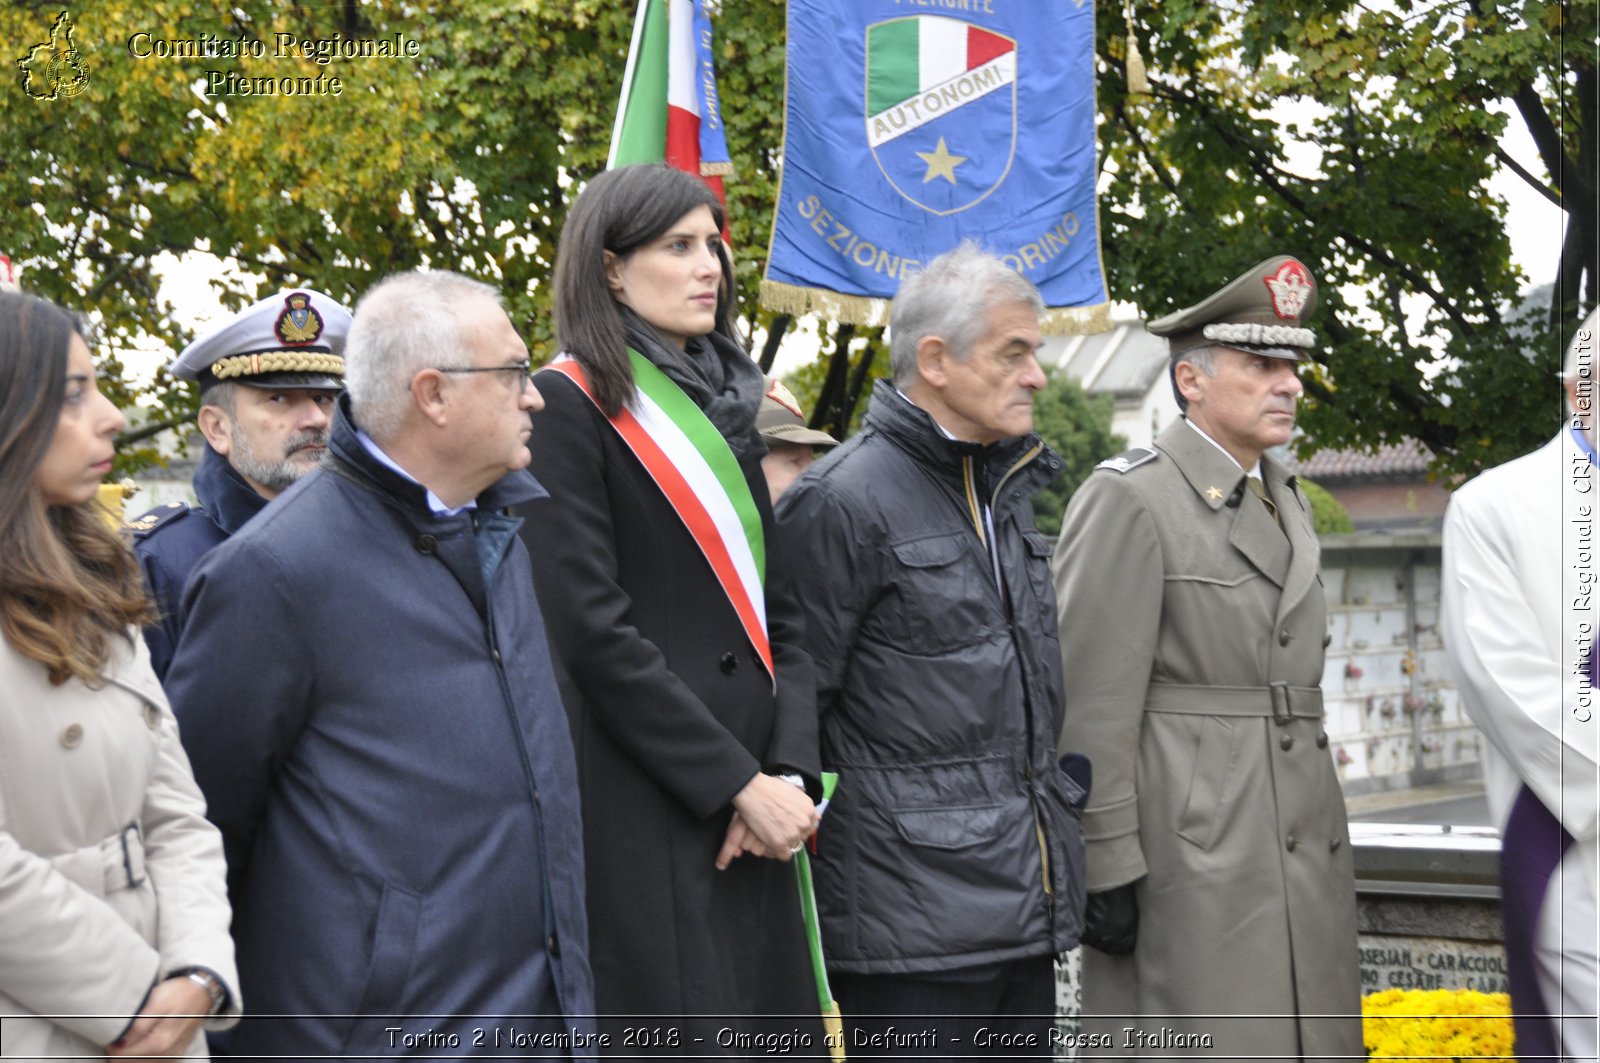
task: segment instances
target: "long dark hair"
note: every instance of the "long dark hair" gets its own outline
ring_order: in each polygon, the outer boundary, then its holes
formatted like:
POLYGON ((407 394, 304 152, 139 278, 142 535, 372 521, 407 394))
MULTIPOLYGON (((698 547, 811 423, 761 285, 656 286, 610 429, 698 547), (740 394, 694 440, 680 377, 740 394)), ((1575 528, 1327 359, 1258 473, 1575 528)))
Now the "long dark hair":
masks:
POLYGON ((147 622, 154 614, 133 556, 108 525, 103 512, 94 500, 77 506, 50 506, 35 477, 55 435, 64 401, 68 353, 71 339, 84 333, 71 316, 49 302, 30 295, 0 292, 0 633, 16 651, 45 665, 54 685, 73 677, 96 680, 109 656, 111 637, 127 636, 131 625, 147 622))
MULTIPOLYGON (((608 416, 614 416, 633 396, 634 384, 623 319, 606 279, 604 251, 624 257, 667 232, 674 223, 699 205, 708 207, 719 230, 725 226, 725 212, 710 188, 696 177, 664 165, 635 165, 608 171, 590 180, 571 209, 561 232, 554 276, 554 316, 557 341, 561 349, 577 360, 587 374, 599 405, 608 416)), ((716 331, 737 342, 733 318, 733 269, 726 247, 718 244, 723 276, 718 293, 716 331)))

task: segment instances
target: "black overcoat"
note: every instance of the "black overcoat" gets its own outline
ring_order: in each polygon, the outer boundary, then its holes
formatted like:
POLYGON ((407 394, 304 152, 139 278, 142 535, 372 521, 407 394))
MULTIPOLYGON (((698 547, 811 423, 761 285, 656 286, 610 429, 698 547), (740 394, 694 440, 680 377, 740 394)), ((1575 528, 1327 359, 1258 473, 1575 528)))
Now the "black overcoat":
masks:
MULTIPOLYGON (((546 408, 534 416, 531 469, 550 492, 550 502, 519 512, 550 634, 577 752, 584 817, 592 959, 602 1031, 612 1033, 611 1052, 751 1053, 735 1036, 763 1028, 745 1016, 784 1015, 821 1043, 793 871, 790 864, 745 855, 720 872, 713 866, 732 814, 731 799, 759 771, 800 773, 813 783, 818 770, 817 729, 809 658, 799 649, 797 608, 769 574, 765 594, 777 675, 776 691, 699 548, 640 462, 577 385, 557 372, 538 376, 546 408), (625 1044, 626 1031, 643 1025, 661 1028, 653 1044, 625 1044), (646 1024, 645 1016, 683 1017, 646 1024)), ((772 512, 757 456, 740 462, 772 544, 772 512)))

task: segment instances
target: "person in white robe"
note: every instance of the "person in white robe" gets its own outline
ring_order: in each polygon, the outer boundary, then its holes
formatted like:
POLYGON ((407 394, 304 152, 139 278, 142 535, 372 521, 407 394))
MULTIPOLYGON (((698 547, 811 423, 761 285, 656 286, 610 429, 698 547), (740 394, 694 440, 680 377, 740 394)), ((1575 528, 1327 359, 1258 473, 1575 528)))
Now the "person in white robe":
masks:
POLYGON ((1600 730, 1600 646, 1600 562, 1595 519, 1600 503, 1600 469, 1596 469, 1597 312, 1591 313, 1570 343, 1563 374, 1571 415, 1551 442, 1527 455, 1484 472, 1456 491, 1444 524, 1441 632, 1466 712, 1488 739, 1483 768, 1490 810, 1502 836, 1502 908, 1519 1056, 1595 1060, 1597 1039, 1596 879, 1597 875, 1597 734, 1600 730))

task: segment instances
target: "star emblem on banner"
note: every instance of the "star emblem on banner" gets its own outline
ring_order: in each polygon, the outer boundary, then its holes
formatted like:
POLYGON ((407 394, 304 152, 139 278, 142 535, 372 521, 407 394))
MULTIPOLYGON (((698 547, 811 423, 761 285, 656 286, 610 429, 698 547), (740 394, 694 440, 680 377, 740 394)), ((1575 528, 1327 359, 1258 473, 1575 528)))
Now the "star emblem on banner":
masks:
POLYGON ((956 184, 955 168, 968 161, 968 157, 950 154, 944 138, 940 137, 933 152, 916 152, 915 154, 928 165, 923 180, 924 184, 938 177, 943 177, 952 184, 956 184))

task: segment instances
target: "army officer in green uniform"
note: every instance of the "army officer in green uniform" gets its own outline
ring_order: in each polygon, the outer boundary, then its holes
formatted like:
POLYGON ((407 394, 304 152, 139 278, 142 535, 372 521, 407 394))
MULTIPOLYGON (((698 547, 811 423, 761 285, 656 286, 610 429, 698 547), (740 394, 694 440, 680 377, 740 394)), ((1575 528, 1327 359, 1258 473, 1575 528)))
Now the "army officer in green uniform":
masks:
POLYGON ((1301 261, 1280 255, 1256 266, 1202 302, 1148 324, 1171 345, 1171 379, 1184 416, 1160 433, 1152 450, 1136 449, 1102 463, 1071 500, 1054 559, 1067 702, 1062 747, 1091 757, 1095 783, 1084 819, 1089 893, 1083 971, 1085 1031, 1107 1034, 1117 1049, 1136 1055, 1325 1059, 1362 1056, 1353 874, 1346 816, 1324 725, 1321 689, 1328 622, 1309 504, 1291 474, 1265 451, 1290 439, 1302 386, 1296 373, 1316 338, 1302 323, 1316 306, 1316 282, 1301 261))

